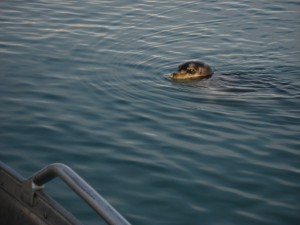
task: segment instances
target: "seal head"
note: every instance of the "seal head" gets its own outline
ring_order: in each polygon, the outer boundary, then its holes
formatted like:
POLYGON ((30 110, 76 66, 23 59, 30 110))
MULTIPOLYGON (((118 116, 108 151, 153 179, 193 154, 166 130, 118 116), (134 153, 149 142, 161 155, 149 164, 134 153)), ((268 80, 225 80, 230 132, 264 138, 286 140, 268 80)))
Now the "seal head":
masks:
POLYGON ((213 72, 210 66, 207 64, 203 62, 195 61, 190 61, 179 65, 178 70, 174 73, 170 74, 170 78, 176 80, 185 80, 198 79, 212 76, 213 72))

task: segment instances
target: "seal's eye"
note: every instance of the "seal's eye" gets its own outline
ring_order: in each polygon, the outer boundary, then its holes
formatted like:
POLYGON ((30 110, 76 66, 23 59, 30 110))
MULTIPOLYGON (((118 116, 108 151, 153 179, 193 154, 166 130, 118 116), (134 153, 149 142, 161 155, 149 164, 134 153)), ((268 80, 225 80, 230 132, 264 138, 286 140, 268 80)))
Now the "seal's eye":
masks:
POLYGON ((195 70, 189 69, 188 68, 187 73, 191 74, 195 74, 195 70))

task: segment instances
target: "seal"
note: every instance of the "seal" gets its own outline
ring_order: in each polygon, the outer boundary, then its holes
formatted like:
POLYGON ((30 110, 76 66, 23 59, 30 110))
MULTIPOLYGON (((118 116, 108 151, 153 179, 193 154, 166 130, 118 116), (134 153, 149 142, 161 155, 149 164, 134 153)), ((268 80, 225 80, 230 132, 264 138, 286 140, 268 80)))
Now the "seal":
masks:
POLYGON ((211 76, 212 76, 213 72, 210 66, 207 64, 203 62, 197 61, 188 61, 178 66, 178 70, 174 73, 170 74, 170 78, 176 80, 187 80, 196 79, 207 78, 211 76))

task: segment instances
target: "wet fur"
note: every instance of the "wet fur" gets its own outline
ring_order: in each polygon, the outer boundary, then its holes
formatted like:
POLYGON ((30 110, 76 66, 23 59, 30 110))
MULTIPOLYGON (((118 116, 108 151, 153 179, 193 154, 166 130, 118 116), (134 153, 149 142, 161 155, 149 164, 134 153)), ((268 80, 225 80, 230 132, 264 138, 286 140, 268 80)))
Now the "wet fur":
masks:
POLYGON ((182 64, 178 66, 178 70, 170 75, 170 78, 176 80, 189 80, 205 78, 212 76, 213 72, 210 66, 207 64, 203 62, 197 61, 189 61, 187 62, 182 64))

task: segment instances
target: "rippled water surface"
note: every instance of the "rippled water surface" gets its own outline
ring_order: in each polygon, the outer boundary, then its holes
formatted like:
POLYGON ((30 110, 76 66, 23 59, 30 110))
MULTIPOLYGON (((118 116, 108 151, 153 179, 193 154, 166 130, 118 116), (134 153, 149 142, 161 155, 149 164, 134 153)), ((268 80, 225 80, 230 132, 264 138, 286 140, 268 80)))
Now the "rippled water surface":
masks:
MULTIPOLYGON (((133 224, 155 225, 210 224, 300 224, 300 140, 300 2, 295 0, 279 1, 154 1, 147 0, 138 1, 0 1, 0 159, 26 177, 52 162, 66 163, 81 175, 133 224), (212 79, 179 83, 168 79, 168 74, 174 71, 180 63, 191 59, 205 61, 213 67, 215 72, 212 79)), ((60 182, 56 180, 46 186, 46 191, 71 211, 86 224, 99 224, 99 218, 78 199, 60 182)))

